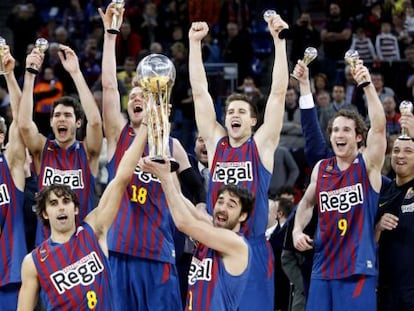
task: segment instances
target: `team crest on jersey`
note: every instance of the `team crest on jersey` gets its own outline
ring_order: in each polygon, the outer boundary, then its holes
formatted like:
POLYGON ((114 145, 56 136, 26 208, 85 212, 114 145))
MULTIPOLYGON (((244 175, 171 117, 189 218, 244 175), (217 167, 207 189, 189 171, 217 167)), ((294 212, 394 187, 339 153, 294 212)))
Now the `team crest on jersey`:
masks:
POLYGON ((81 169, 75 170, 61 170, 46 166, 44 172, 42 182, 42 186, 48 186, 55 183, 58 184, 64 184, 70 186, 72 190, 79 189, 84 189, 83 175, 81 169))
POLYGON ((214 168, 212 179, 213 182, 221 182, 225 184, 237 184, 243 181, 252 181, 253 177, 252 162, 250 161, 246 161, 244 162, 217 162, 214 168))
POLYGON ((160 183, 160 181, 157 176, 151 174, 147 172, 142 171, 138 165, 137 165, 134 171, 134 173, 140 181, 144 183, 148 183, 152 181, 160 183))
POLYGON ((346 213, 351 210, 353 206, 363 203, 363 192, 362 185, 363 184, 360 183, 342 188, 329 191, 321 191, 319 194, 319 207, 321 212, 337 211, 340 213, 346 213))
POLYGON ((78 285, 87 286, 95 281, 95 276, 102 272, 104 269, 104 267, 98 256, 95 251, 91 253, 72 264, 62 269, 57 271, 50 275, 52 283, 59 294, 63 294, 67 290, 69 290, 74 287, 78 285))
POLYGON ((212 258, 205 258, 201 261, 195 257, 193 257, 189 271, 188 276, 188 281, 189 285, 193 285, 194 284, 198 281, 211 281, 212 277, 212 270, 213 262, 212 258))
POLYGON ((8 188, 6 184, 1 184, 0 187, 0 205, 10 204, 10 195, 8 191, 8 188))

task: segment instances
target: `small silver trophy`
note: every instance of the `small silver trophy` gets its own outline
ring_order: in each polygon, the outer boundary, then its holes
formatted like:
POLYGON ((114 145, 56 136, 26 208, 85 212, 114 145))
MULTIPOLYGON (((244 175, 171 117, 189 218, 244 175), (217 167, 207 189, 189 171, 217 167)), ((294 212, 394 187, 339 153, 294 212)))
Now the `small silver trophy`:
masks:
POLYGON ((6 40, 2 37, 0 37, 0 75, 4 75, 6 73, 5 70, 3 60, 3 58, 5 54, 6 44, 6 40))
POLYGON ((274 10, 266 10, 263 15, 264 20, 267 22, 273 17, 277 15, 276 11, 274 10))
MULTIPOLYGON (((309 47, 305 49, 303 58, 302 60, 305 64, 307 66, 318 56, 318 52, 316 48, 312 47, 309 47)), ((298 78, 292 73, 291 72, 290 76, 295 79, 298 80, 298 78)))
POLYGON ((115 14, 112 16, 111 27, 106 31, 112 34, 117 34, 120 32, 118 28, 119 28, 118 24, 119 16, 124 6, 124 0, 112 0, 113 3, 115 3, 115 8, 118 14, 115 14))
MULTIPOLYGON (((49 46, 49 44, 47 40, 43 38, 38 38, 35 43, 35 48, 38 48, 41 53, 44 54, 48 48, 49 46)), ((33 74, 37 74, 39 73, 39 69, 37 65, 33 64, 30 64, 29 67, 26 68, 27 71, 33 74)))
MULTIPOLYGON (((413 104, 411 101, 405 100, 400 103, 399 108, 401 115, 409 114, 413 112, 413 104)), ((408 129, 403 127, 401 129, 401 135, 397 138, 400 140, 409 140, 413 139, 409 136, 408 129)))
MULTIPOLYGON (((354 70, 359 60, 359 55, 358 51, 351 49, 350 48, 345 54, 344 58, 345 62, 349 65, 352 70, 354 70)), ((365 77, 363 80, 358 83, 358 87, 360 87, 362 88, 370 84, 370 80, 365 77)))

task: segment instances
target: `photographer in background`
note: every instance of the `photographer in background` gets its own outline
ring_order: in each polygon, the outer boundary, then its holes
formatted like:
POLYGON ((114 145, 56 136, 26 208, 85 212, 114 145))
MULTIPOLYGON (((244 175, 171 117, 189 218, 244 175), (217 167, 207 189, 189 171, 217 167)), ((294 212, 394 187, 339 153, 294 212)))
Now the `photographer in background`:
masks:
MULTIPOLYGON (((319 31, 313 26, 310 14, 305 12, 300 15, 296 22, 290 29, 288 39, 291 39, 291 45, 290 60, 292 64, 296 64, 297 60, 303 58, 303 53, 307 47, 313 47, 317 49, 321 44, 319 31)), ((312 64, 313 69, 318 62, 315 60, 312 64)), ((318 72, 320 71, 313 70, 313 72, 318 72)))

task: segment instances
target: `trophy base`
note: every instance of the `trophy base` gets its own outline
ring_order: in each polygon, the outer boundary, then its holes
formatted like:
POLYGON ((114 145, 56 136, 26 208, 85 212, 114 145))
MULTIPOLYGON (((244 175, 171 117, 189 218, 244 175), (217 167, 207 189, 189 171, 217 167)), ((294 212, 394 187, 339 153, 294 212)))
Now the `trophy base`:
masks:
POLYGON ((364 81, 358 84, 358 88, 363 88, 370 84, 372 82, 368 81, 364 81))
POLYGON ((26 70, 30 73, 34 74, 38 74, 40 72, 35 68, 31 67, 27 67, 26 70))
POLYGON ((114 29, 110 28, 112 29, 107 29, 107 32, 111 34, 118 34, 121 32, 117 29, 114 29))
MULTIPOLYGON (((173 172, 177 171, 179 167, 179 163, 174 159, 175 158, 169 157, 170 163, 170 171, 173 172)), ((165 163, 165 160, 161 157, 163 156, 155 156, 150 158, 153 161, 159 163, 165 163)))
POLYGON ((298 81, 298 79, 292 72, 290 75, 290 79, 291 78, 295 80, 298 81))
POLYGON ((410 141, 413 140, 410 136, 406 135, 400 135, 399 137, 398 135, 398 140, 410 141))

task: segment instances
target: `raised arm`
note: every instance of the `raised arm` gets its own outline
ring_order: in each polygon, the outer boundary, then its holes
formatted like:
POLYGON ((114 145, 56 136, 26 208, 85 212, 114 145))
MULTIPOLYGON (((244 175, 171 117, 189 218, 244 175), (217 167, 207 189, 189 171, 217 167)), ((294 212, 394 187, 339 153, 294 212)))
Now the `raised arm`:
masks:
POLYGON ((189 31, 189 66, 190 84, 191 84, 195 110, 195 115, 198 131, 205 141, 209 157, 209 164, 212 156, 213 156, 217 141, 226 134, 225 128, 216 120, 216 115, 213 100, 208 90, 208 84, 206 72, 203 65, 201 44, 202 40, 207 34, 209 30, 208 26, 206 22, 193 22, 189 31))
POLYGON ((40 288, 38 277, 35 265, 31 253, 26 255, 23 261, 21 271, 22 285, 19 292, 17 311, 21 311, 34 310, 36 306, 38 299, 40 288))
POLYGON ((316 202, 315 194, 319 164, 319 162, 313 169, 311 177, 311 181, 303 197, 299 203, 296 213, 294 223, 294 228, 292 233, 293 237, 293 241, 295 248, 301 251, 309 250, 313 248, 313 240, 306 234, 303 231, 306 226, 311 220, 314 206, 316 202))
MULTIPOLYGON (((108 161, 113 156, 120 133, 126 122, 121 112, 121 108, 120 95, 118 89, 118 85, 116 73, 116 66, 117 68, 115 51, 116 41, 116 34, 112 34, 107 32, 111 25, 112 18, 113 14, 118 14, 112 1, 108 6, 105 14, 100 7, 98 10, 102 20, 104 28, 104 37, 102 61, 102 88, 103 92, 102 101, 102 114, 104 126, 105 137, 107 138, 108 146, 108 161)), ((118 19, 118 28, 122 23, 124 10, 123 9, 118 19)))
POLYGON ((88 154, 88 161, 93 175, 97 177, 99 165, 99 157, 102 145, 103 134, 102 131, 102 122, 99 109, 80 69, 78 57, 70 47, 60 44, 58 54, 64 68, 70 75, 75 85, 86 117, 87 123, 85 142, 86 149, 88 154))
POLYGON ((279 140, 282 127, 285 104, 285 98, 289 79, 288 66, 286 52, 286 39, 279 39, 279 33, 284 29, 288 28, 287 23, 283 21, 279 15, 277 15, 268 21, 268 26, 274 42, 275 55, 272 76, 272 83, 265 110, 264 117, 264 121, 262 125, 257 131, 254 136, 254 138, 258 147, 261 160, 266 168, 271 171, 273 167, 273 154, 279 140))
POLYGON ((311 91, 309 77, 309 70, 303 61, 299 60, 294 69, 294 75, 298 78, 300 91, 299 103, 301 115, 301 122, 303 135, 305 139, 305 155, 310 167, 313 167, 319 160, 333 156, 332 152, 327 143, 319 122, 316 109, 311 91))
POLYGON ((23 167, 25 160, 25 147, 18 128, 17 123, 18 106, 19 106, 22 94, 14 73, 15 65, 15 60, 9 52, 9 48, 7 45, 5 52, 6 52, 3 58, 3 62, 5 71, 5 78, 10 97, 10 101, 13 119, 13 120, 8 130, 9 143, 5 153, 8 165, 12 175, 13 180, 18 189, 22 191, 24 190, 25 178, 23 167))
POLYGON ((140 126, 139 130, 132 143, 123 156, 121 160, 114 179, 108 185, 103 194, 97 207, 90 213, 86 216, 85 221, 93 227, 95 232, 98 237, 100 245, 106 254, 108 253, 107 248, 107 233, 118 211, 122 197, 141 156, 144 150, 147 139, 147 125, 143 122, 140 126))
POLYGON ((169 162, 167 158, 166 164, 155 163, 147 157, 141 160, 143 170, 151 173, 155 175, 159 178, 171 212, 172 217, 177 228, 184 233, 200 242, 208 247, 220 252, 225 263, 227 271, 231 272, 235 274, 239 274, 243 272, 247 265, 248 257, 248 247, 244 239, 231 230, 222 228, 215 227, 210 223, 196 217, 190 212, 190 208, 195 209, 195 207, 184 198, 181 192, 177 187, 172 174, 169 170, 169 162))
MULTIPOLYGON (((37 173, 39 173, 41 155, 46 139, 39 131, 37 126, 33 120, 33 91, 36 75, 25 70, 23 89, 20 102, 17 120, 18 122, 18 127, 24 143, 32 155, 37 173)), ((34 48, 26 57, 26 64, 35 64, 39 69, 43 62, 44 55, 40 52, 38 48, 34 48)))
MULTIPOLYGON (((364 159, 367 164, 367 167, 369 178, 375 190, 379 192, 381 187, 381 171, 384 161, 387 142, 386 141, 386 119, 382 104, 372 83, 371 83, 364 87, 364 92, 366 96, 366 100, 368 107, 368 115, 370 122, 370 128, 368 132, 366 143, 366 147, 363 153, 364 159)), ((371 80, 369 72, 367 68, 360 63, 356 66, 355 70, 351 70, 355 81, 359 82, 367 79, 371 80)))

